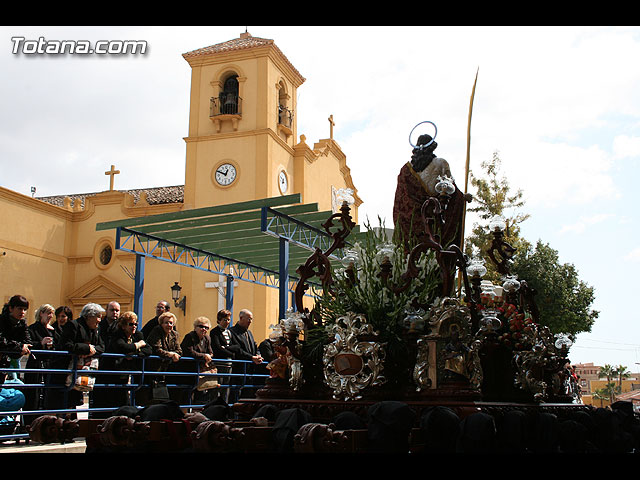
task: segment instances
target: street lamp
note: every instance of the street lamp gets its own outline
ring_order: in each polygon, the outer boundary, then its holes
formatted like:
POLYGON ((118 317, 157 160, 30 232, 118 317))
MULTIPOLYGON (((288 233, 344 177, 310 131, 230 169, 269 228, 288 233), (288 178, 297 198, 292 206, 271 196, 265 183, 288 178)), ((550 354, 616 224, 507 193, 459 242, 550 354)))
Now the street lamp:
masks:
POLYGON ((178 282, 174 282, 174 284, 171 288, 172 294, 172 298, 174 302, 175 307, 180 308, 185 315, 186 313, 186 296, 184 296, 180 300, 180 293, 182 288, 180 286, 178 282))

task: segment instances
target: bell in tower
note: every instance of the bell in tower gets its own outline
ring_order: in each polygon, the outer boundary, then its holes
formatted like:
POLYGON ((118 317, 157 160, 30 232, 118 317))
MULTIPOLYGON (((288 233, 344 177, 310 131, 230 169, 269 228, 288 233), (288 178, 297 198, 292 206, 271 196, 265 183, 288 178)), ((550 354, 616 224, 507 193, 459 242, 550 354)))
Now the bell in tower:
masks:
POLYGON ((225 80, 224 85, 219 97, 220 103, 219 103, 222 107, 222 114, 236 114, 240 113, 239 108, 240 101, 239 94, 239 87, 237 75, 233 75, 225 80))

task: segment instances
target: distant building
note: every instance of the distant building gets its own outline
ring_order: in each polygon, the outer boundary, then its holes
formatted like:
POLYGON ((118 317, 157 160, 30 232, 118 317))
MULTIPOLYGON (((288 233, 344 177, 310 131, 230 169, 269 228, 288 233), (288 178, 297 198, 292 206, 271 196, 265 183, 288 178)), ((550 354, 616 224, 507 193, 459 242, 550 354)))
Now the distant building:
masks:
MULTIPOLYGON (((581 388, 582 398, 583 403, 597 407, 604 407, 610 405, 610 401, 606 399, 593 398, 593 394, 598 390, 605 387, 607 383, 607 379, 599 376, 600 367, 591 363, 585 363, 583 364, 574 364, 575 370, 578 377, 581 388)), ((640 405, 640 373, 630 373, 630 377, 622 381, 621 390, 621 394, 617 396, 617 400, 622 400, 633 401, 634 405, 640 405)), ((617 386, 618 380, 614 379, 617 386)))
POLYGON ((600 366, 596 366, 592 363, 586 363, 582 364, 572 364, 575 368, 576 375, 578 376, 581 389, 583 395, 587 394, 590 395, 591 391, 590 382, 593 380, 598 380, 601 378, 599 376, 600 366))

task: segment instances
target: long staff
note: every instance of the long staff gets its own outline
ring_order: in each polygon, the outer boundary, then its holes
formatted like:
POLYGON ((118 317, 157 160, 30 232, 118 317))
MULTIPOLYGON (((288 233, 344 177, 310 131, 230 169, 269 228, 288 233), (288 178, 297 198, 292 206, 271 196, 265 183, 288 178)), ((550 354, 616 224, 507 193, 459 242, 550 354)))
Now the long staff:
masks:
MULTIPOLYGON (((479 69, 478 66, 472 90, 470 101, 468 118, 467 139, 466 161, 465 170, 465 182, 464 189, 465 197, 468 192, 468 180, 470 168, 470 150, 471 128, 471 124, 473 105, 479 69)), ((464 237, 467 203, 465 200, 463 207, 462 223, 461 227, 462 229, 460 250, 464 253, 464 237)), ((461 272, 458 273, 458 288, 460 291, 461 285, 461 272)))

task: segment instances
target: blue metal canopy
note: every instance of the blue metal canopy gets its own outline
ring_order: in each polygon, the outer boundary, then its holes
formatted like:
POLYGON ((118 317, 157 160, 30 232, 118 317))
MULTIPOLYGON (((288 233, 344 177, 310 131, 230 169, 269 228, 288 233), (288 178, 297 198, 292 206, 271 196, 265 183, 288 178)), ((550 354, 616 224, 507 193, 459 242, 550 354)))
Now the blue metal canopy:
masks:
MULTIPOLYGON (((99 223, 95 230, 116 229, 115 249, 135 253, 136 260, 134 311, 141 316, 144 279, 144 262, 147 257, 227 277, 227 303, 232 302, 233 294, 230 290, 234 279, 280 289, 279 316, 283 317, 289 305, 288 298, 299 278, 295 271, 317 248, 326 251, 331 244, 333 238, 320 226, 334 212, 328 211, 319 212, 317 204, 301 204, 301 194, 295 194, 258 200, 99 223)), ((351 233, 355 236, 358 232, 357 225, 351 233)))

